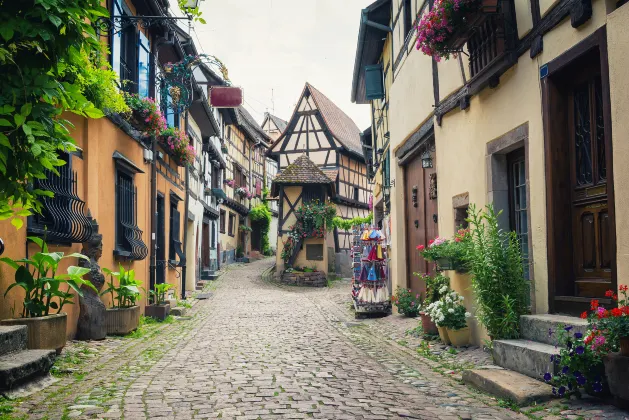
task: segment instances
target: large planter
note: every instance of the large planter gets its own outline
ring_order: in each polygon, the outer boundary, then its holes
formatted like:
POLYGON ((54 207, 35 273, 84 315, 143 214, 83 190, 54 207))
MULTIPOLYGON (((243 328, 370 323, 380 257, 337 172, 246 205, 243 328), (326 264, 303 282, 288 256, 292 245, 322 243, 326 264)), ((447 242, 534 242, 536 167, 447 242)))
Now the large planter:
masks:
POLYGON ((145 316, 151 317, 160 321, 164 321, 170 312, 170 304, 164 304, 162 305, 149 305, 145 307, 145 316))
POLYGON ((422 327, 424 334, 430 334, 434 335, 438 334, 438 330, 436 325, 428 314, 424 312, 420 312, 419 314, 420 316, 422 327))
POLYGON ((620 353, 610 353, 603 358, 605 369, 605 374, 610 393, 614 396, 614 404, 625 409, 629 409, 629 357, 622 356, 620 353))
POLYGON ((439 336, 442 342, 447 345, 451 344, 446 327, 437 327, 439 336))
POLYGON ((629 337, 622 337, 624 338, 620 338, 620 353, 622 356, 629 357, 629 337))
POLYGON ((470 336, 469 327, 467 327, 457 330, 452 330, 448 328, 447 333, 449 339, 451 343, 454 347, 460 347, 468 345, 470 341, 470 336))
POLYGON ((447 258, 440 258, 435 261, 437 266, 438 270, 442 271, 449 270, 453 270, 455 269, 455 265, 453 261, 451 259, 447 258))
POLYGON ((59 355, 66 343, 67 314, 62 313, 60 314, 55 314, 42 317, 10 319, 0 321, 0 325, 27 325, 27 345, 28 349, 54 349, 59 355))
POLYGON ((107 335, 127 335, 138 328, 140 316, 140 306, 134 306, 129 308, 115 308, 107 309, 106 314, 105 322, 107 335))

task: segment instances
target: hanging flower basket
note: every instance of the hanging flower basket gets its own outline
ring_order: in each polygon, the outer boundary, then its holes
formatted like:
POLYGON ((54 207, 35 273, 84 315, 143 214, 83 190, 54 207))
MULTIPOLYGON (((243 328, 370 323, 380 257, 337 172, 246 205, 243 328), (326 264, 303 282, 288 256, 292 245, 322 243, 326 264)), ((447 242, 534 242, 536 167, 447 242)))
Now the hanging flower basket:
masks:
POLYGON ((451 54, 456 54, 461 51, 473 31, 485 21, 488 16, 499 12, 501 0, 436 0, 432 10, 422 17, 417 27, 417 41, 416 48, 425 54, 431 56, 437 61, 449 58, 451 54))
POLYGON ((190 139, 186 133, 176 128, 169 128, 162 131, 158 138, 158 142, 165 152, 170 155, 175 163, 179 166, 184 166, 192 164, 196 156, 196 152, 194 148, 190 143, 190 139))

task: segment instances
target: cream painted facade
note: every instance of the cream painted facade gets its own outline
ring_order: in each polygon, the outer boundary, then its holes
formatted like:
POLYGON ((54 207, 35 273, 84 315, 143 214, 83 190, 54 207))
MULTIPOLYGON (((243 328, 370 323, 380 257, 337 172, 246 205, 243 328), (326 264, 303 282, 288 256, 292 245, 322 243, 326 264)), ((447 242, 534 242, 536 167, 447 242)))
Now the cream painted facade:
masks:
MULTIPOLYGON (((434 127, 434 155, 438 184, 438 236, 452 237, 457 228, 455 203, 464 198, 480 207, 492 202, 506 213, 501 216, 501 223, 509 229, 509 209, 506 174, 499 170, 508 153, 519 148, 525 148, 529 265, 532 294, 531 308, 534 313, 552 313, 549 278, 549 237, 547 167, 543 88, 544 82, 540 75, 548 62, 552 65, 577 50, 578 43, 603 35, 608 53, 615 208, 616 269, 617 285, 629 283, 629 238, 622 234, 629 226, 629 216, 622 210, 629 201, 629 178, 625 166, 629 151, 625 140, 629 127, 626 116, 629 108, 626 92, 629 87, 626 76, 629 48, 628 39, 623 31, 629 23, 629 6, 617 6, 615 1, 592 0, 592 16, 577 28, 573 28, 569 18, 562 20, 543 36, 543 50, 534 58, 530 57, 528 47, 499 78, 499 84, 493 88, 486 87, 469 95, 469 106, 455 106, 438 118, 435 114, 436 97, 440 105, 452 98, 472 79, 465 55, 435 64, 414 47, 416 34, 412 32, 406 45, 400 29, 403 13, 401 0, 392 0, 389 24, 392 29, 381 52, 381 60, 386 63, 388 55, 400 63, 392 69, 393 80, 390 86, 385 76, 386 99, 389 103, 388 118, 391 151, 399 157, 391 162, 391 209, 390 214, 393 236, 393 245, 390 252, 393 286, 408 287, 411 275, 407 267, 407 247, 408 233, 406 215, 405 168, 399 164, 417 133, 432 123, 434 127), (438 75, 438 92, 434 90, 433 75, 438 75)), ((515 0, 513 4, 519 42, 535 28, 529 0, 515 0)), ((469 276, 448 272, 453 288, 466 297, 466 303, 473 312, 474 297, 471 293, 469 276)), ((541 22, 560 1, 540 0, 541 22)), ((486 335, 482 328, 472 321, 473 342, 479 344, 486 335)), ((428 4, 412 1, 414 15, 428 4)), ((377 193, 382 171, 380 167, 375 177, 377 193)), ((372 101, 372 113, 380 107, 380 101, 372 101)), ((377 127, 373 127, 372 136, 377 137, 377 127)))

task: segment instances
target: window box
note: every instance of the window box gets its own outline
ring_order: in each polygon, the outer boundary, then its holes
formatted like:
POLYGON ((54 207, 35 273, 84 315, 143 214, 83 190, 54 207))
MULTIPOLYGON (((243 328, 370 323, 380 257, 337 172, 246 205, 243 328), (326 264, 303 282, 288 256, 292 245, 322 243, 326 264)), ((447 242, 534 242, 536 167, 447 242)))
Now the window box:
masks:
POLYGON ((492 16, 496 15, 499 11, 499 4, 502 0, 479 0, 480 5, 477 11, 467 13, 463 16, 462 21, 459 25, 445 42, 445 49, 452 51, 462 51, 463 47, 468 41, 474 33, 478 31, 486 20, 492 16))

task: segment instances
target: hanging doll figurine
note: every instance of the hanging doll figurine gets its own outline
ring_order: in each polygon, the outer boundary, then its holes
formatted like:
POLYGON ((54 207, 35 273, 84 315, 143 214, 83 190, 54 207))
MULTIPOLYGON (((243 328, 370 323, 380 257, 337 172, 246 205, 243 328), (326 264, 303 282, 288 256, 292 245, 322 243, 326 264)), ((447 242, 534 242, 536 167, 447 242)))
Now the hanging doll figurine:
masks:
POLYGON ((377 280, 375 267, 373 264, 369 271, 369 273, 367 279, 370 281, 375 281, 377 280))
POLYGON ((380 260, 384 259, 383 256, 382 246, 379 243, 377 246, 377 258, 380 260))
POLYGON ((368 258, 368 260, 373 261, 377 259, 377 246, 376 248, 375 246, 371 248, 368 258))

